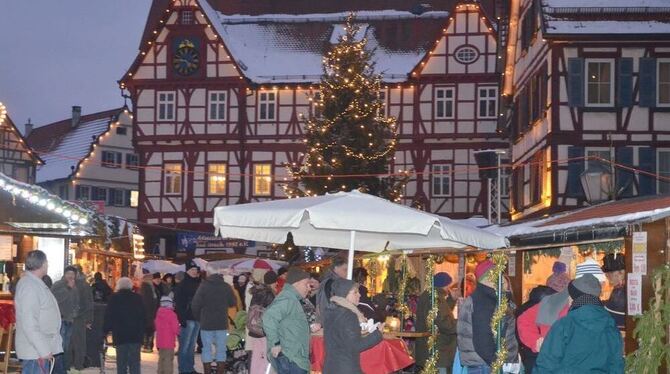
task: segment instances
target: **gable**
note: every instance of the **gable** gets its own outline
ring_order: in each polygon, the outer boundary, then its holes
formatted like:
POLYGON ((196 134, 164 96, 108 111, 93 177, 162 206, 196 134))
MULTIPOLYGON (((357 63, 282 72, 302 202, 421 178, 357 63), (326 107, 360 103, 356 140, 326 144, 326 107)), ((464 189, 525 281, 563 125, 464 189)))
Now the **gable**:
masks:
POLYGON ((436 41, 434 48, 428 53, 413 76, 420 75, 468 74, 490 74, 496 72, 497 44, 494 27, 482 11, 479 5, 471 3, 457 5, 441 35, 436 41))
POLYGON ((149 17, 148 22, 154 22, 153 26, 146 28, 143 44, 134 62, 121 80, 121 86, 129 85, 138 80, 158 80, 167 79, 189 81, 208 78, 241 78, 238 66, 232 58, 230 52, 213 27, 207 15, 196 0, 184 0, 169 3, 158 20, 156 15, 149 17))
POLYGON ((6 107, 0 102, 0 139, 2 139, 3 149, 3 157, 8 161, 27 161, 37 164, 42 162, 40 158, 34 153, 26 143, 24 138, 7 113, 6 107))

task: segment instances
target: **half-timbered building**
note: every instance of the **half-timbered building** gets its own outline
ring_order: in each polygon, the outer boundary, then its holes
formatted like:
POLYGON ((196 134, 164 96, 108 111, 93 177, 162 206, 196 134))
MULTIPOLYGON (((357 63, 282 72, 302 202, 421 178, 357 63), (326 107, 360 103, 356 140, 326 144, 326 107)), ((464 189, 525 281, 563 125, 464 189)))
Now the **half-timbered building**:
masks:
POLYGON ((12 121, 8 114, 5 106, 0 102, 0 172, 8 177, 21 182, 31 184, 35 182, 35 172, 37 166, 43 163, 39 156, 33 152, 27 144, 24 137, 12 121))
POLYGON ((623 0, 511 0, 509 29, 510 37, 505 55, 506 63, 502 96, 509 106, 501 123, 509 135, 511 143, 512 180, 511 217, 515 219, 542 215, 583 205, 586 201, 580 177, 584 172, 602 168, 611 169, 607 160, 615 162, 611 195, 623 197, 670 192, 670 184, 653 175, 667 176, 670 172, 670 22, 670 4, 664 0, 627 1, 623 0), (632 167, 643 172, 632 172, 632 167))
POLYGON ((144 223, 211 232, 212 212, 217 205, 285 198, 281 185, 288 177, 285 165, 302 162, 303 116, 316 115, 310 99, 318 96, 323 54, 337 41, 349 11, 357 11, 356 21, 374 54, 376 69, 385 82, 380 93, 386 114, 397 118, 400 140, 390 170, 412 170, 413 174, 404 194, 404 202, 458 219, 486 213, 486 193, 477 169, 473 152, 483 149, 506 149, 509 143, 496 129, 498 113, 497 32, 495 21, 501 10, 494 7, 492 1, 432 1, 417 3, 405 1, 380 1, 306 2, 299 8, 266 1, 238 2, 185 0, 154 2, 136 60, 119 83, 131 93, 134 109, 134 140, 141 162, 139 218, 144 223))
POLYGON ((73 106, 71 118, 35 128, 27 135, 27 142, 42 158, 45 163, 38 168, 36 183, 65 200, 90 201, 95 202, 100 213, 131 219, 137 219, 138 183, 138 157, 134 150, 132 142, 132 114, 125 108, 118 108, 101 112, 82 115, 80 106, 73 106))

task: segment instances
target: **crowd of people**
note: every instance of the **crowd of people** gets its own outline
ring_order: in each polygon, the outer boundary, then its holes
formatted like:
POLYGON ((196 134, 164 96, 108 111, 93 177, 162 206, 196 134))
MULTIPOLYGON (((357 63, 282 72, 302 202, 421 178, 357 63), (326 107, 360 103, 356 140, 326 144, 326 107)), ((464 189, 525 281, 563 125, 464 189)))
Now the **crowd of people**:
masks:
MULTIPOLYGON (((310 372, 310 337, 315 333, 323 336, 325 356, 322 369, 324 374, 361 373, 360 354, 383 341, 384 308, 371 300, 364 285, 367 274, 364 268, 354 269, 354 280, 347 280, 347 262, 337 256, 322 277, 294 267, 275 271, 256 271, 236 276, 211 266, 201 270, 193 260, 186 263, 185 271, 173 275, 145 274, 140 285, 125 277, 117 280, 114 293, 98 272, 89 286, 80 267, 67 267, 62 278, 49 287, 44 280, 48 265, 43 251, 35 250, 27 255, 24 274, 16 286, 15 304, 17 321, 16 350, 25 373, 76 373, 85 367, 86 332, 93 324, 93 303, 106 303, 102 331, 111 334, 116 351, 117 372, 135 374, 141 371, 141 352, 158 351, 158 373, 196 374, 196 355, 199 351, 205 374, 226 374, 229 333, 242 315, 246 320, 243 325, 245 350, 250 352, 250 374, 305 374, 310 372)), ((522 366, 526 373, 592 372, 623 373, 622 342, 615 320, 620 306, 619 275, 624 260, 606 258, 604 269, 615 290, 605 306, 600 300, 602 285, 606 280, 603 270, 593 259, 577 265, 576 279, 568 278, 565 264, 557 262, 546 284, 532 290, 528 301, 517 308, 513 305, 509 280, 505 277, 504 292, 508 293, 509 306, 501 321, 501 335, 507 354, 503 371, 517 374, 522 366)), ((434 293, 427 289, 420 295, 416 306, 415 329, 419 332, 430 332, 433 326, 426 326, 426 319, 432 308, 432 294, 436 295, 438 313, 435 317, 436 345, 439 355, 436 365, 440 373, 490 373, 498 349, 491 326, 498 300, 495 281, 490 275, 494 265, 489 259, 477 264, 471 283, 464 280, 456 287, 449 273, 441 272, 433 276, 434 293)), ((416 339, 415 350, 416 368, 421 369, 430 357, 428 337, 416 339)))

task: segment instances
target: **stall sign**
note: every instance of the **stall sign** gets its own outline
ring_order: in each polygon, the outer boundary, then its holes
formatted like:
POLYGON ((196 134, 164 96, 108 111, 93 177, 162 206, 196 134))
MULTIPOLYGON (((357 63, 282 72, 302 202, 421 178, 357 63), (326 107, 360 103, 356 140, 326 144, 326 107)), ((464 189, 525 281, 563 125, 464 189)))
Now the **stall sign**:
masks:
POLYGON ((13 237, 9 235, 0 235, 0 260, 5 260, 9 261, 12 260, 13 244, 13 237))
POLYGON ((632 272, 637 274, 646 275, 647 271, 647 232, 634 232, 632 240, 632 272))
POLYGON ((197 248, 205 251, 214 249, 233 248, 246 248, 255 246, 255 242, 246 240, 234 239, 225 239, 217 236, 200 233, 186 232, 181 232, 177 234, 177 250, 180 252, 195 252, 197 248))
POLYGON ((508 268, 507 275, 511 277, 515 277, 516 275, 516 257, 515 253, 511 253, 509 256, 508 263, 508 268))
POLYGON ((642 282, 641 278, 642 274, 636 273, 629 273, 627 279, 627 313, 629 316, 638 315, 642 315, 642 282))

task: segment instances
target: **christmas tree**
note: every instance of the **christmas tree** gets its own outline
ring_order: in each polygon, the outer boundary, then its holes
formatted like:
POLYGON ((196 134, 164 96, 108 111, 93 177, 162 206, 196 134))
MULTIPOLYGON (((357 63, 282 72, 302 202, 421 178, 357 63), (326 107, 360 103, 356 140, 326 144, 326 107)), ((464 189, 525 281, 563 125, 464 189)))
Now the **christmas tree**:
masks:
POLYGON ((288 197, 310 196, 358 189, 371 194, 397 201, 401 198, 402 190, 408 178, 408 172, 402 172, 397 175, 388 175, 390 162, 393 158, 397 142, 397 132, 395 118, 385 116, 383 102, 380 98, 381 76, 374 73, 374 65, 371 52, 365 49, 367 41, 365 37, 359 37, 360 28, 354 24, 354 14, 349 14, 340 38, 323 59, 324 74, 321 80, 319 94, 310 98, 319 116, 311 115, 306 121, 306 132, 304 142, 306 149, 304 163, 300 166, 289 166, 289 171, 294 180, 283 187, 288 197))

